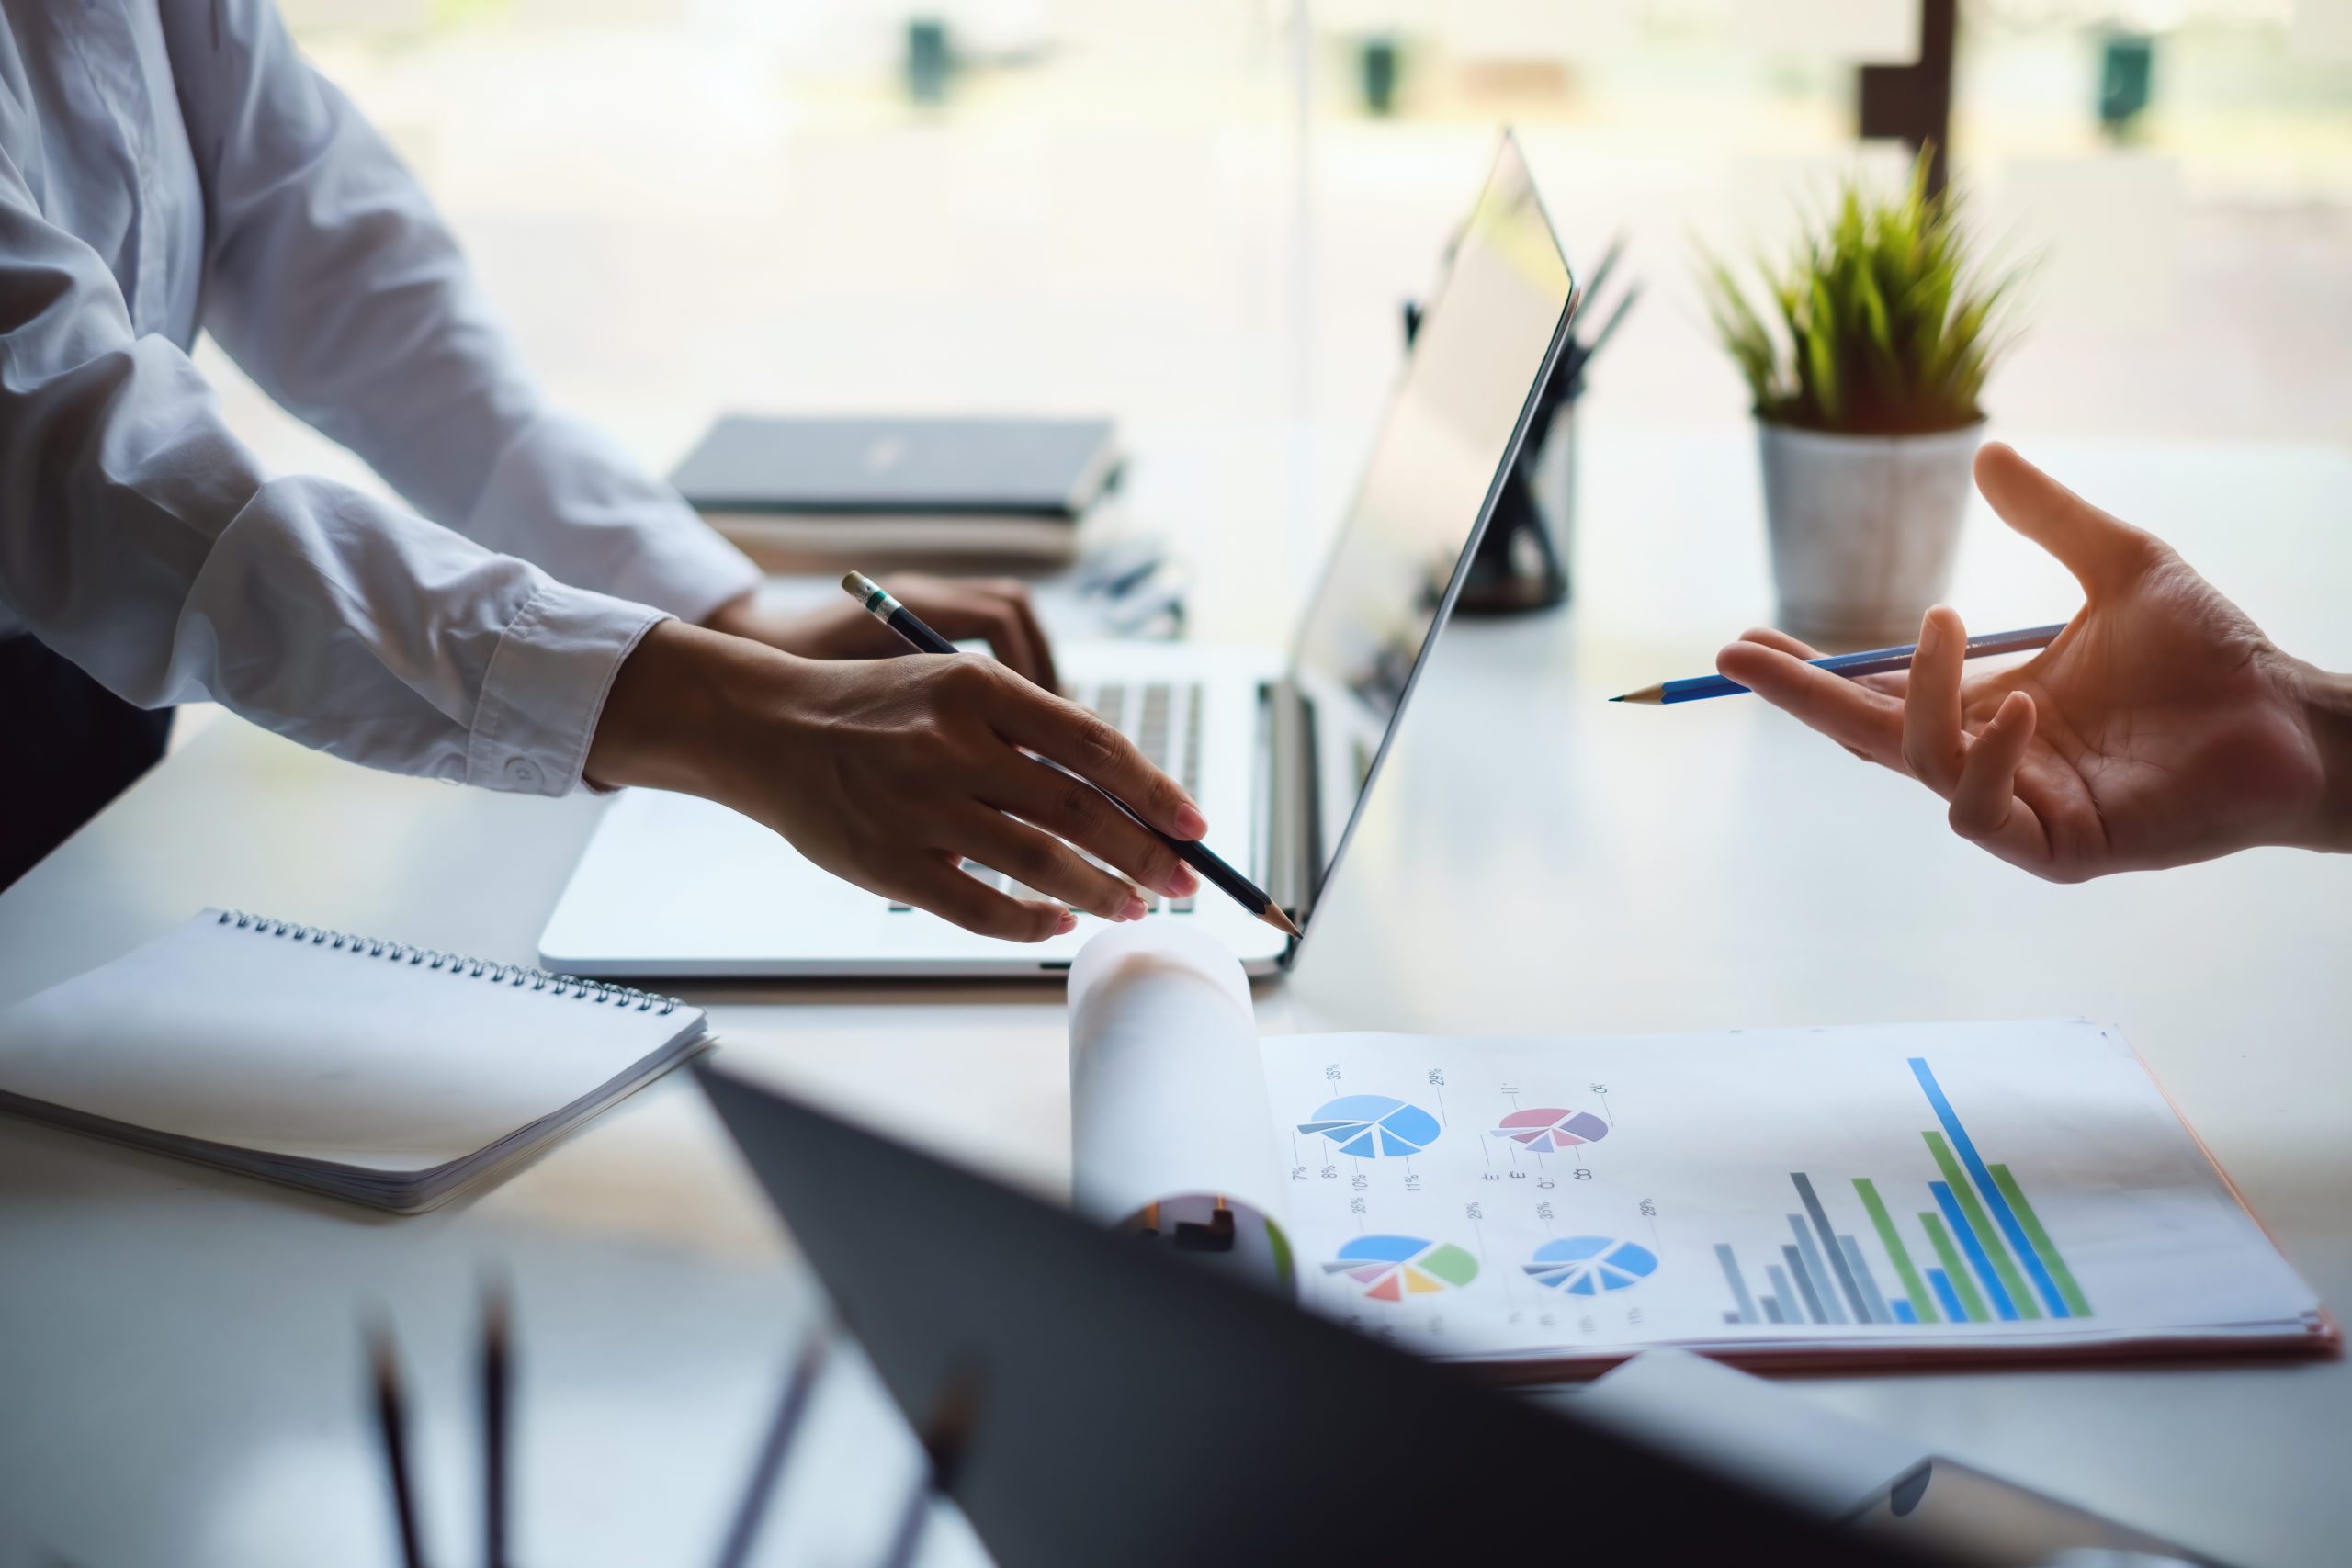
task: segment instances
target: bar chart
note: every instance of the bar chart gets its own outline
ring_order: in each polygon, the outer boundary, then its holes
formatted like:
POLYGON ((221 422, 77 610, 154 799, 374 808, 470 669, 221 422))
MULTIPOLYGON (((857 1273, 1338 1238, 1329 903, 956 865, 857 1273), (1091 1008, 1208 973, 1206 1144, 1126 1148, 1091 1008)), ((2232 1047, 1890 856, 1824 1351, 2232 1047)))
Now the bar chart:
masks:
POLYGON ((1721 1314, 1725 1324, 1848 1325, 1971 1324, 2090 1318, 2091 1305, 2013 1173, 2005 1164, 1986 1162, 1923 1056, 1906 1061, 1939 1124, 1920 1134, 1936 1175, 1924 1180, 1929 1206, 1915 1210, 1917 1254, 1873 1178, 1852 1177, 1849 1185, 1868 1229, 1839 1231, 1810 1172, 1788 1173, 1797 1206, 1785 1215, 1790 1238, 1761 1262, 1762 1290, 1754 1289, 1734 1246, 1717 1242, 1713 1249, 1734 1303, 1721 1314), (1870 1242, 1887 1268, 1883 1285, 1870 1242))
POLYGON ((1998 1361, 2026 1356, 2331 1347, 2338 1336, 2312 1292, 2252 1219, 2120 1032, 2083 1019, 1836 1025, 1661 1036, 1274 1035, 1261 1041, 1283 1210, 1302 1258, 1305 1304, 1415 1350, 1446 1359, 1595 1366, 1669 1345, 1753 1365, 1998 1361))

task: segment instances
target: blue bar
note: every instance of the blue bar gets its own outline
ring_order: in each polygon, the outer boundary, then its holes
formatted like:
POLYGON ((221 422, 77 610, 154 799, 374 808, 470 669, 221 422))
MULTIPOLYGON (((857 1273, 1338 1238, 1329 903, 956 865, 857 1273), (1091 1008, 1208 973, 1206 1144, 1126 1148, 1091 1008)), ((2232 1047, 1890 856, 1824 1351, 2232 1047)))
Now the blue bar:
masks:
POLYGON ((1821 1248, 1826 1253, 1831 1269, 1852 1307, 1857 1322, 1872 1321, 1862 1292, 1853 1277, 1849 1259, 1843 1255, 1818 1198, 1807 1175, 1791 1172, 1791 1178, 1806 1213, 1817 1233, 1821 1248))
POLYGON ((1715 1244, 1714 1251, 1735 1298, 1737 1307, 1736 1317, 1731 1320, 1745 1324, 1756 1324, 1758 1320, 1756 1305, 1746 1284, 1733 1250, 1727 1244, 1715 1244))
POLYGON ((1845 1310, 1838 1298, 1834 1277, 1825 1266, 1819 1250, 1801 1215, 1791 1214, 1785 1216, 1797 1241, 1804 1266, 1817 1292, 1827 1322, 1840 1324, 1848 1321, 1845 1310))
POLYGON ((1918 1321, 1915 1311, 1907 1299, 1897 1298, 1891 1303, 1895 1321, 1905 1324, 1915 1324, 1918 1321))
POLYGON ((1971 1322, 1943 1269, 1937 1268, 1928 1268, 1924 1271, 1926 1277, 1949 1319, 1955 1323, 1971 1322))
POLYGON ((2052 1317, 2065 1318, 2071 1315, 2056 1284, 1941 1090, 1924 1058, 1909 1058, 1909 1065, 1940 1121, 1954 1149, 1975 1183, 1997 1225, 2025 1266, 2038 1293, 2052 1317))
POLYGON ((1860 1292, 1869 1310, 1865 1321, 1884 1324, 1893 1320, 1885 1301, 1879 1290, 1854 1237, 1849 1235, 1839 1235, 1836 1240, 1851 1272, 1858 1280, 1860 1292))
POLYGON ((2020 1314, 2000 1280, 1974 1229, 1970 1224, 1948 1184, 1939 1180, 1928 1184, 1961 1248, 1983 1283, 1997 1315, 2004 1320, 2018 1320, 2020 1314))
POLYGON ((1799 1316, 1799 1298, 1782 1267, 1777 1264, 1767 1264, 1767 1274, 1775 1292, 1763 1300, 1769 1321, 1779 1323, 1795 1323, 1803 1321, 1799 1316))

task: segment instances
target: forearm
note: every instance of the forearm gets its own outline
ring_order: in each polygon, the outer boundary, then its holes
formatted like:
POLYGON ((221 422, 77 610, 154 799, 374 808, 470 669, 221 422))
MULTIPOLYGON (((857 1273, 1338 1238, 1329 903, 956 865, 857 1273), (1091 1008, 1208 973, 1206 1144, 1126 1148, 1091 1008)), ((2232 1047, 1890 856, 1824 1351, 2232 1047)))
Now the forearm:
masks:
POLYGON ((323 479, 267 475, 225 424, 210 390, 182 351, 159 335, 137 333, 107 265, 81 241, 48 223, 6 155, 0 153, 0 599, 17 622, 123 699, 147 707, 209 696, 277 734, 367 765, 530 793, 560 794, 575 786, 595 716, 617 664, 656 613, 643 605, 564 586, 514 557, 491 552, 400 508, 323 479))
POLYGON ((700 795, 731 804, 738 792, 729 736, 740 737, 760 718, 755 694, 779 681, 788 682, 797 660, 755 643, 672 619, 650 628, 621 666, 608 693, 587 754, 584 777, 597 787, 643 786, 700 795))

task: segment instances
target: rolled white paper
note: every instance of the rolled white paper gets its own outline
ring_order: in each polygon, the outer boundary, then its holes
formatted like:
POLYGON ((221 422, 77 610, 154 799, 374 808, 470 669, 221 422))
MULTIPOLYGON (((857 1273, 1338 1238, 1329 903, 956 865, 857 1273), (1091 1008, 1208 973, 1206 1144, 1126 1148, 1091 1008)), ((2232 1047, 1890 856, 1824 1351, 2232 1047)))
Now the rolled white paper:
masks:
POLYGON ((1280 1174, 1248 983, 1239 964, 1215 938, 1175 918, 1114 926, 1090 941, 1072 965, 1069 989, 1073 1139, 1073 1199, 1078 1211, 1108 1224, 1123 1224, 1146 1206, 1187 1195, 1217 1194, 1282 1225, 1280 1174))

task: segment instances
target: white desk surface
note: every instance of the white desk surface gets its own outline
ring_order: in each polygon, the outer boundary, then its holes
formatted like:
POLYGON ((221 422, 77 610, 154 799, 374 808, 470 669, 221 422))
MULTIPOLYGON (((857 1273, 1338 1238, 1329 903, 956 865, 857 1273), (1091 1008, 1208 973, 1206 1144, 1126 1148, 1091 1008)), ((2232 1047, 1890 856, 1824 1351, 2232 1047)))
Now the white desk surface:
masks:
MULTIPOLYGON (((2352 1301, 2351 863, 2283 852, 2066 889, 2035 883, 1949 837, 1934 802, 1744 699, 1673 711, 1606 705, 1610 693, 1705 668, 1721 638, 1770 614, 1750 450, 1738 439, 1589 427, 1575 611, 1517 623, 1457 623, 1440 650, 1353 854, 1295 976, 1259 992, 1266 1029, 1656 1031, 1785 1023, 2086 1014, 2121 1024, 2323 1298, 2352 1301)), ((451 1561, 470 1554, 471 1416, 464 1382, 477 1274, 496 1260, 514 1277, 523 1335, 522 1557, 565 1563, 707 1561, 769 1404, 808 1283, 690 1083, 674 1077, 614 1111, 498 1187, 425 1218, 388 1219, 0 1119, 0 1562, 66 1560, 93 1568, 391 1562, 354 1327, 364 1305, 391 1313, 416 1380, 432 1525, 451 1561)), ((203 734, 0 900, 0 1002, 93 965, 210 902, 524 961, 599 805, 507 797, 362 772, 226 721, 203 734)), ((1813 1378, 1809 1395, 2236 1562, 2330 1563, 2352 1528, 2340 1457, 2352 1438, 2352 1367, 2219 1361, 2091 1371, 1813 1378)), ((700 988, 736 1061, 1045 1190, 1067 1175, 1065 1046, 1057 992, 1015 987, 700 988)), ((2352 669, 2352 457, 2327 447, 2042 447, 2062 477, 2174 539, 2290 649, 2352 669)), ((829 1393, 762 1561, 838 1562, 871 1554, 910 1461, 904 1439, 854 1379, 829 1393)), ((1238 560, 1284 493, 1265 440, 1191 432, 1203 447, 1143 445, 1137 480, 1201 511, 1204 563, 1238 560)), ((1984 629, 2060 618, 2075 603, 2064 578, 1981 513, 1970 531, 1956 602, 1984 629)), ((970 1554, 952 1526, 940 1556, 970 1554)))

